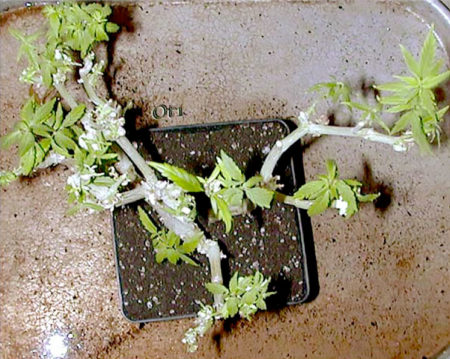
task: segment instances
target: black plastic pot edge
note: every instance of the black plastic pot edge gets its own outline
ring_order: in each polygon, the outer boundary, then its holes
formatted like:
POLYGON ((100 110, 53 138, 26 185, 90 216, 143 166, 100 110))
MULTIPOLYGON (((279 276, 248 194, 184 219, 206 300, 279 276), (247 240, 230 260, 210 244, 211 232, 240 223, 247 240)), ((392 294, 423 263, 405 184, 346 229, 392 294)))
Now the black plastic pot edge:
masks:
MULTIPOLYGON (((316 298, 319 292, 319 285, 317 267, 311 222, 305 210, 301 210, 297 208, 295 217, 299 236, 299 244, 302 254, 302 271, 304 274, 304 296, 298 301, 285 303, 282 307, 306 303, 311 301, 316 298)), ((270 118, 269 119, 219 122, 171 126, 164 127, 148 128, 139 131, 163 132, 204 128, 206 127, 211 129, 223 127, 223 126, 278 122, 290 133, 296 126, 292 121, 284 119, 270 118)), ((120 302, 120 309, 123 316, 128 322, 135 324, 194 318, 196 313, 137 320, 130 319, 125 313, 122 286, 122 281, 119 268, 119 260, 117 248, 116 231, 114 216, 114 212, 111 212, 111 221, 115 262, 120 302)), ((302 151, 300 151, 300 155, 296 154, 301 166, 295 165, 292 154, 290 160, 294 187, 298 189, 298 183, 305 183, 302 151)), ((290 153, 302 144, 296 143, 287 151, 290 153)), ((270 307, 267 311, 271 311, 270 307)))

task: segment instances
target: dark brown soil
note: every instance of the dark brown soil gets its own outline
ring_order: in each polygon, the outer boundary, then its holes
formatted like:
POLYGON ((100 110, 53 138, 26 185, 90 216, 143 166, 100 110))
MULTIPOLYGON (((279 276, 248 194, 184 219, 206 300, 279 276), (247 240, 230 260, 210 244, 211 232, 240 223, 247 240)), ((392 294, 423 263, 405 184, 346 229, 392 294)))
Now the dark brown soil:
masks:
MULTIPOLYGON (((130 320, 143 321, 190 315, 199 310, 196 301, 212 303, 212 296, 204 289, 204 283, 210 281, 208 264, 204 256, 194 255, 201 264, 198 268, 183 263, 175 266, 168 263, 156 264, 150 239, 137 217, 137 204, 114 211, 115 240, 124 314, 130 320)), ((297 224, 297 211, 293 208, 276 202, 270 210, 255 210, 251 214, 234 218, 234 226, 229 236, 225 234, 224 225, 220 222, 207 224, 208 199, 198 196, 199 222, 211 238, 219 241, 223 252, 228 256, 223 262, 224 282, 228 281, 230 274, 238 271, 245 276, 257 270, 272 278, 272 287, 279 293, 269 301, 269 308, 279 307, 289 303, 298 303, 305 299, 308 281, 304 277, 304 255, 301 248, 301 236, 297 224)), ((269 148, 288 131, 285 124, 277 121, 269 122, 259 121, 242 125, 236 124, 146 131, 142 134, 139 149, 147 159, 172 163, 198 175, 207 176, 212 172, 216 157, 222 148, 232 157, 248 177, 257 173, 269 148)), ((290 158, 284 158, 277 169, 286 192, 290 192, 293 187, 292 164, 290 158)), ((145 206, 144 202, 138 204, 145 206)))

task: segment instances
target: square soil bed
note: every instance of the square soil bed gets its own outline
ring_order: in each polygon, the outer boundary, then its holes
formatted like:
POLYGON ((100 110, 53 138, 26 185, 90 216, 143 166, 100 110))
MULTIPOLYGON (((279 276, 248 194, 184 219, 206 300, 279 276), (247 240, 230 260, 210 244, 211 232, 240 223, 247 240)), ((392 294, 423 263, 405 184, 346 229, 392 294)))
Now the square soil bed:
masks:
MULTIPOLYGON (((226 235, 223 222, 208 223, 207 214, 210 207, 209 200, 203 195, 196 196, 199 224, 205 231, 208 237, 219 241, 220 247, 227 257, 222 263, 224 283, 228 283, 231 274, 238 270, 242 275, 253 274, 255 269, 272 278, 271 289, 278 293, 268 299, 268 309, 306 301, 311 292, 304 233, 311 234, 309 220, 294 207, 275 202, 270 210, 257 209, 247 215, 235 217, 232 231, 226 235)), ((205 256, 196 254, 192 257, 201 264, 197 267, 182 263, 174 265, 167 262, 156 264, 150 236, 139 222, 137 210, 138 205, 150 210, 149 206, 143 201, 115 210, 113 214, 115 249, 123 312, 126 318, 135 322, 181 318, 194 315, 199 308, 197 300, 209 305, 214 300, 203 284, 210 282, 209 266, 205 256)), ((263 160, 276 141, 289 133, 288 125, 284 121, 271 120, 234 123, 189 126, 148 130, 141 132, 138 149, 146 159, 173 164, 201 176, 211 175, 217 157, 222 149, 232 157, 248 178, 259 171, 263 160)), ((303 170, 300 145, 298 143, 282 158, 275 171, 281 178, 284 193, 292 193, 297 186, 296 179, 303 184, 303 170), (291 158, 295 152, 295 163, 291 158)), ((305 238, 308 242, 313 238, 305 238)))

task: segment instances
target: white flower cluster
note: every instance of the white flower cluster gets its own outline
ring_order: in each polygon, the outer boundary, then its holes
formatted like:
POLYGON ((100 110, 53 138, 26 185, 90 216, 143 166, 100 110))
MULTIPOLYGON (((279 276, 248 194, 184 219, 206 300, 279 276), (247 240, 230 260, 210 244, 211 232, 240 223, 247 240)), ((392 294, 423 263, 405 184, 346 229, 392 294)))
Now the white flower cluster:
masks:
POLYGON ((110 100, 105 103, 99 105, 92 111, 88 111, 82 119, 81 121, 86 132, 79 137, 79 146, 89 151, 91 150, 98 151, 102 149, 110 141, 114 141, 118 138, 125 135, 125 130, 123 127, 125 123, 125 119, 122 115, 122 107, 112 100, 110 100))
POLYGON ((222 186, 222 182, 220 180, 216 179, 215 180, 205 183, 205 194, 209 197, 210 197, 221 190, 222 186))
POLYGON ((65 72, 60 69, 58 69, 56 73, 52 75, 53 81, 53 82, 55 86, 62 85, 65 83, 66 79, 66 77, 65 72))
POLYGON ((54 166, 63 162, 66 158, 66 157, 53 151, 49 151, 51 152, 45 157, 44 161, 39 164, 37 168, 42 169, 54 166))
POLYGON ((196 217, 195 204, 195 199, 174 183, 170 183, 166 181, 157 181, 153 182, 143 182, 143 186, 145 190, 145 195, 146 201, 152 205, 161 204, 175 215, 177 219, 183 222, 191 222, 196 217))
POLYGON ((80 64, 75 61, 61 48, 56 48, 55 51, 54 56, 55 60, 60 61, 66 66, 70 67, 73 66, 81 66, 80 64))
POLYGON ((103 173, 96 173, 96 166, 85 166, 81 172, 77 172, 70 176, 67 181, 69 192, 75 195, 76 199, 83 203, 93 204, 98 205, 106 209, 112 210, 119 199, 119 187, 127 184, 128 180, 126 174, 119 176, 116 173, 115 178, 107 176, 103 173))
POLYGON ((29 66, 23 70, 20 77, 19 76, 19 81, 24 82, 22 83, 36 84, 38 87, 42 85, 43 81, 42 76, 36 76, 37 72, 36 68, 32 67, 34 66, 29 66))
POLYGON ((197 314, 195 321, 196 326, 195 328, 191 328, 186 332, 182 342, 188 346, 188 352, 195 352, 198 348, 198 343, 197 341, 199 336, 202 337, 211 327, 214 321, 214 309, 210 306, 203 306, 201 310, 197 314))
POLYGON ((103 75, 104 66, 105 64, 103 60, 99 62, 94 64, 95 53, 91 52, 84 59, 84 63, 83 67, 79 71, 80 76, 79 83, 83 83, 86 81, 90 83, 91 85, 95 85, 98 78, 103 75))

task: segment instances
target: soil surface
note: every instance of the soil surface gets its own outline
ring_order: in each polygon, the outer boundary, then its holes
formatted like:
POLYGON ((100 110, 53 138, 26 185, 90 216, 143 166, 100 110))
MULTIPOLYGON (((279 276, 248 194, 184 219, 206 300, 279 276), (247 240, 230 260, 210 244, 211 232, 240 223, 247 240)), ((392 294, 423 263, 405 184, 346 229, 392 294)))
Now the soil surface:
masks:
MULTIPOLYGON (((305 300, 307 279, 303 275, 302 231, 297 228, 297 212, 295 208, 275 202, 270 210, 257 209, 247 215, 234 217, 233 230, 227 235, 222 222, 208 223, 209 200, 203 196, 197 196, 199 220, 208 237, 218 241, 227 258, 222 264, 225 284, 235 271, 247 276, 258 270, 272 279, 270 290, 278 293, 268 300, 269 309, 305 300)), ((213 299, 204 286, 210 279, 208 262, 203 255, 196 254, 192 257, 201 264, 198 268, 182 263, 175 266, 166 261, 160 265, 155 262, 153 249, 148 234, 140 223, 137 212, 137 205, 148 208, 143 201, 138 204, 119 209, 114 212, 114 223, 116 238, 116 252, 118 256, 118 267, 121 284, 123 310, 126 317, 134 321, 140 321, 194 314, 199 308, 196 300, 208 305, 213 299)), ((260 122, 252 124, 196 127, 176 130, 150 131, 143 134, 140 149, 148 160, 170 163, 183 168, 194 174, 208 177, 214 168, 216 158, 222 149, 232 157, 248 178, 258 173, 264 157, 277 140, 289 133, 286 124, 279 122, 260 122)), ((280 176, 284 191, 291 192, 294 186, 291 168, 293 164, 291 150, 280 162, 275 172, 280 176)), ((301 158, 296 157, 295 166, 302 168, 301 158)))

